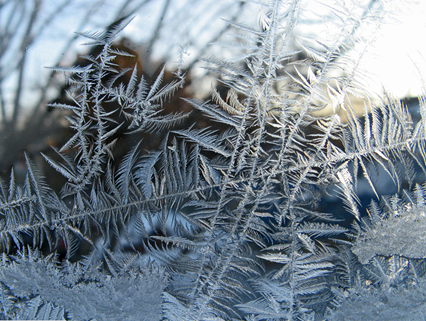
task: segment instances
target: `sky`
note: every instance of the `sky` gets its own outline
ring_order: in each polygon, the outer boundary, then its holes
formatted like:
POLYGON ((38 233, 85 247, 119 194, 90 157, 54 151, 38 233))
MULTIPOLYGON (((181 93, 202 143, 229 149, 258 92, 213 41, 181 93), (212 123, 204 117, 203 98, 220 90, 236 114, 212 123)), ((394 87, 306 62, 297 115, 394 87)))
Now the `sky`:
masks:
MULTIPOLYGON (((371 86, 376 90, 380 90, 382 85, 397 97, 416 96, 420 94, 423 86, 421 77, 417 68, 426 72, 426 1, 420 0, 408 7, 404 8, 402 14, 398 17, 400 22, 389 23, 382 28, 380 37, 378 37, 370 54, 363 62, 363 67, 367 70, 376 75, 371 82, 371 86)), ((426 77, 424 80, 426 85, 426 77)))

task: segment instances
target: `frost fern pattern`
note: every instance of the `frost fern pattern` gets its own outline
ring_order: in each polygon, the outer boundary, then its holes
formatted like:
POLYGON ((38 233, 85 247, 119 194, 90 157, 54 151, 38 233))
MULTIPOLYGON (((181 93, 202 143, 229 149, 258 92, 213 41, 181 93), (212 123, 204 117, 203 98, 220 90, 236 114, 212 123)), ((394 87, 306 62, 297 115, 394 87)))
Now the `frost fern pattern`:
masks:
MULTIPOLYGON (((233 46, 235 57, 230 61, 213 57, 206 59, 207 68, 227 87, 227 98, 214 89, 211 102, 185 98, 187 103, 210 122, 210 127, 183 126, 190 117, 189 113, 163 113, 162 104, 184 85, 185 73, 179 68, 172 83, 163 84, 164 68, 152 83, 138 76, 137 69, 120 69, 115 62, 117 57, 130 55, 113 48, 113 42, 132 19, 126 18, 106 32, 82 33, 90 45, 102 47, 100 55, 84 57, 91 63, 85 67, 54 68, 69 75, 71 104, 51 104, 62 110, 75 134, 56 153, 56 159, 43 155, 45 160, 67 180, 60 193, 50 188, 27 156, 27 175, 23 186, 16 186, 13 170, 8 185, 2 183, 0 195, 0 237, 3 253, 1 279, 2 317, 13 320, 20 317, 80 319, 78 302, 64 299, 64 293, 82 289, 81 305, 92 302, 85 310, 87 319, 119 318, 131 320, 135 315, 168 320, 330 320, 357 315, 351 307, 367 302, 374 318, 374 303, 387 296, 387 310, 376 317, 395 312, 397 300, 405 300, 410 291, 423 292, 425 266, 424 241, 421 233, 425 208, 425 188, 417 184, 416 169, 425 172, 425 119, 414 123, 405 105, 385 94, 380 102, 372 98, 357 79, 359 64, 345 56, 352 46, 354 30, 362 23, 379 27, 383 17, 373 14, 357 16, 358 11, 332 9, 333 21, 340 33, 327 42, 308 37, 298 39, 300 51, 293 51, 295 32, 302 15, 301 1, 274 0, 260 6, 260 28, 231 23, 240 42, 220 45, 233 46), (390 176, 399 189, 405 181, 413 191, 401 191, 402 197, 383 197, 383 207, 373 201, 364 215, 357 192, 358 177, 362 175, 377 199, 376 174, 380 170, 390 176), (162 140, 157 149, 143 150, 144 141, 135 143, 116 167, 113 158, 120 130, 130 134, 161 135, 162 140), (343 224, 339 213, 324 213, 319 206, 328 193, 338 195, 352 224, 343 224), (40 251, 46 244, 52 253, 61 241, 67 248, 67 259, 60 264, 52 254, 46 258, 40 251), (356 94, 364 101, 364 114, 358 118, 350 100, 356 94), (92 251, 82 258, 75 259, 82 244, 89 244, 92 251), (34 284, 24 292, 29 282, 10 282, 36 274, 34 284), (415 232, 410 250, 404 242, 408 229, 415 232), (54 285, 48 291, 36 292, 37 282, 54 285), (90 297, 102 290, 111 294, 95 302, 90 297), (122 310, 103 309, 112 303, 123 306, 122 310), (117 109, 107 111, 106 107, 111 101, 119 105, 117 109), (123 300, 123 286, 134 279, 123 300), (119 82, 124 74, 131 74, 128 83, 119 82), (332 77, 336 70, 344 70, 344 76, 332 77), (143 307, 134 303, 142 297, 143 307), (307 58, 295 59, 300 52, 307 58), (332 112, 319 114, 328 107, 332 112), (17 248, 18 254, 6 255, 17 248)), ((426 102, 419 99, 421 117, 426 115, 426 102)), ((358 40, 357 46, 368 48, 369 43, 358 40)), ((401 310, 398 315, 401 320, 410 317, 401 310)), ((416 308, 416 316, 425 312, 416 308)))

